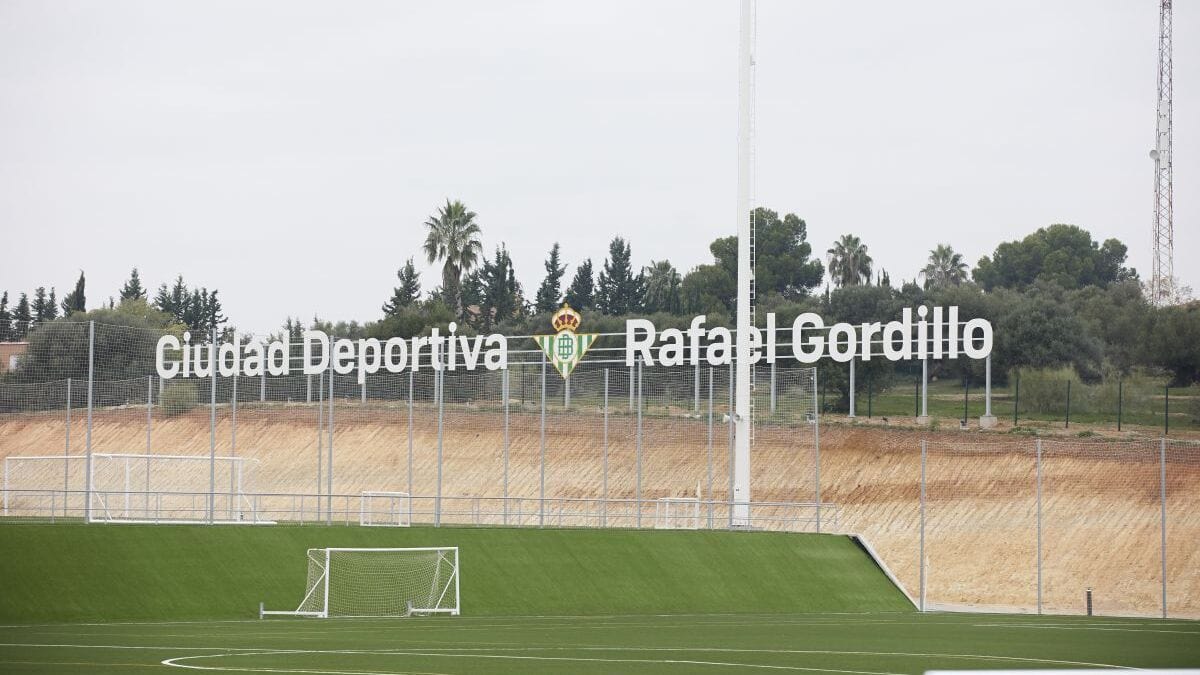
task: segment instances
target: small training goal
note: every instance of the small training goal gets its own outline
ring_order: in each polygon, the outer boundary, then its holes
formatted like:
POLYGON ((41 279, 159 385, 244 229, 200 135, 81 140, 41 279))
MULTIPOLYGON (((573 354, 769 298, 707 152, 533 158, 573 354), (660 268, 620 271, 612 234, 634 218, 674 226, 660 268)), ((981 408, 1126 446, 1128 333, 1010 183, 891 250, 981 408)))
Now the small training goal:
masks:
POLYGON ((411 499, 409 493, 401 492, 363 491, 360 498, 360 526, 379 526, 408 527, 411 523, 411 499))
POLYGON ((260 603, 260 618, 270 615, 304 616, 321 618, 340 617, 394 617, 436 614, 458 615, 460 611, 459 584, 459 552, 457 547, 428 547, 424 548, 314 548, 307 551, 308 568, 305 595, 297 608, 291 611, 267 610, 260 603))
POLYGON ((700 499, 696 497, 669 497, 657 499, 655 503, 655 529, 698 529, 700 525, 700 499))

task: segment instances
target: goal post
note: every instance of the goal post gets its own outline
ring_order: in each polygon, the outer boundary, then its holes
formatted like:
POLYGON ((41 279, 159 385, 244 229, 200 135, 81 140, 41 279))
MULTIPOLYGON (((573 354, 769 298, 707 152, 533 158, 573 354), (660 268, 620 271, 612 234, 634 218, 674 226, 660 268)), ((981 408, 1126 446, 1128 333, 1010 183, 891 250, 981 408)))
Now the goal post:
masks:
POLYGON ((667 497, 657 499, 655 503, 655 529, 699 529, 700 523, 700 497, 667 497))
POLYGON ((360 497, 360 526, 376 526, 407 527, 411 525, 411 496, 405 492, 363 491, 360 497))
POLYGON ((307 550, 307 578, 304 596, 295 610, 267 610, 260 604, 259 617, 278 615, 330 618, 398 617, 437 614, 459 615, 460 611, 459 549, 455 547, 423 547, 419 548, 316 548, 307 550))

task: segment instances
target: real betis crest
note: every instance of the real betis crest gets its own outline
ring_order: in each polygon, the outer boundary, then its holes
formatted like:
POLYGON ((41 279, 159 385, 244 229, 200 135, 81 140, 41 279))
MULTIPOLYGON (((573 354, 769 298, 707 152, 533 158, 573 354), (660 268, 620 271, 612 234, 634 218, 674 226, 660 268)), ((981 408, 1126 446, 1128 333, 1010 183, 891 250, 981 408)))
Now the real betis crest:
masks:
POLYGON ((565 303, 553 316, 552 324, 557 333, 553 335, 534 336, 535 340, 562 377, 567 378, 575 369, 587 351, 599 336, 595 334, 578 334, 574 331, 580 326, 582 316, 565 303))

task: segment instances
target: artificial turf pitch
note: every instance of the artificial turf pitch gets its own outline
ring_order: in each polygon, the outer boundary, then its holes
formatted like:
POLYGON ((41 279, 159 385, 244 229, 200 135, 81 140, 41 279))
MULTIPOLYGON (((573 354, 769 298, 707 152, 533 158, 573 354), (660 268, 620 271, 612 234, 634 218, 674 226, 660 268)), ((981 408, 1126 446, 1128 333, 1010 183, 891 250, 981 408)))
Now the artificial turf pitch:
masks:
POLYGON ((1200 666, 1200 622, 1144 619, 918 613, 860 546, 848 537, 755 532, 484 528, 238 527, 2 524, 0 532, 0 673, 129 673, 181 671, 335 674, 614 673, 646 674, 791 672, 918 673, 933 669, 1013 669, 1200 666), (270 609, 292 609, 303 594, 308 546, 460 546, 463 616, 398 619, 256 619, 259 600, 270 609))
POLYGON ((557 673, 654 675, 775 672, 918 673, 933 669, 1029 669, 1200 666, 1200 625, 1194 622, 1105 618, 883 613, 877 614, 638 615, 583 617, 446 617, 399 620, 299 619, 180 623, 134 623, 14 626, 0 628, 0 671, 38 673, 124 673, 205 671, 226 673, 391 674, 557 673))

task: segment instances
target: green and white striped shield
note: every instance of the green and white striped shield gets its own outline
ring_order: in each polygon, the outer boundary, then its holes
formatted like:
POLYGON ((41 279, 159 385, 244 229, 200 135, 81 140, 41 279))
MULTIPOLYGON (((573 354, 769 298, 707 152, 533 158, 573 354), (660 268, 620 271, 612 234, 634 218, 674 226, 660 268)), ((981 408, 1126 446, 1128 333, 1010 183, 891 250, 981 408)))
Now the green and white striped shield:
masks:
POLYGON ((584 355, 599 336, 595 334, 576 334, 568 329, 553 335, 534 336, 534 339, 562 377, 566 378, 574 371, 584 355))

